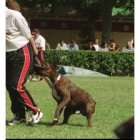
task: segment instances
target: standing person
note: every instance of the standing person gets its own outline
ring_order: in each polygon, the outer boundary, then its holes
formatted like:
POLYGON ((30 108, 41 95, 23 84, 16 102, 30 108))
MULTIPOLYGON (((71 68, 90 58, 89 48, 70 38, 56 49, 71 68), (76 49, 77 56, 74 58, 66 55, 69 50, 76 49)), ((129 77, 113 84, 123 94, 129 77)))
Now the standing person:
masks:
POLYGON ((44 61, 44 57, 45 45, 46 41, 44 37, 40 34, 40 30, 36 28, 32 30, 32 34, 34 37, 35 43, 37 47, 39 55, 38 53, 38 56, 41 61, 44 61))
MULTIPOLYGON (((37 48, 38 52, 38 57, 43 63, 44 59, 44 54, 46 46, 46 41, 44 37, 40 34, 40 30, 38 28, 34 28, 32 31, 32 34, 37 48)), ((32 79, 32 81, 43 81, 43 78, 39 76, 36 76, 32 75, 31 74, 30 79, 32 79)))
POLYGON ((9 94, 11 101, 11 110, 14 116, 14 117, 8 124, 12 126, 12 125, 19 124, 26 121, 26 112, 24 111, 29 111, 30 115, 28 119, 27 118, 28 123, 38 123, 42 117, 44 115, 43 114, 34 102, 34 100, 33 99, 24 85, 27 79, 33 60, 33 52, 34 52, 36 56, 38 53, 38 49, 37 51, 36 46, 32 37, 28 24, 26 20, 22 15, 16 8, 17 6, 14 7, 15 3, 17 5, 18 3, 13 0, 6 0, 6 52, 6 87, 9 93, 9 94), (29 42, 33 46, 27 46, 29 42))

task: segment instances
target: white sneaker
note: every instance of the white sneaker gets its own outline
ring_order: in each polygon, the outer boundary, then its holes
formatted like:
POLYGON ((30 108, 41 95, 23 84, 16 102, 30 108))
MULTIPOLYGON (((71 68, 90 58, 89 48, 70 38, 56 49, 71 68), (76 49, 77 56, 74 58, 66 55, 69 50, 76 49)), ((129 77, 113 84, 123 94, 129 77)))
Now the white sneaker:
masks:
POLYGON ((39 111, 39 113, 38 111, 35 115, 31 114, 30 115, 30 116, 27 121, 27 124, 37 124, 43 116, 43 113, 39 111))
POLYGON ((25 123, 26 122, 25 118, 21 119, 19 119, 15 117, 9 122, 6 123, 11 126, 18 124, 25 123))

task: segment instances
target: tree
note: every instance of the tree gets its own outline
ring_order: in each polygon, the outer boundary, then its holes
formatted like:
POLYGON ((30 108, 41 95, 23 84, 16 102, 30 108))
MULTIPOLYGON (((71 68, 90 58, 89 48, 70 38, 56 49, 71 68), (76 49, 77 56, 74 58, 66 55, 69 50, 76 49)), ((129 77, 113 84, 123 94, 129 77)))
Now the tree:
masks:
POLYGON ((86 19, 85 25, 85 29, 83 31, 80 35, 83 41, 83 42, 87 42, 92 38, 94 38, 94 30, 95 32, 94 25, 95 21, 100 18, 102 19, 102 40, 103 42, 107 42, 110 40, 110 36, 112 25, 112 16, 113 8, 120 8, 123 10, 122 11, 117 13, 117 15, 122 16, 134 16, 134 0, 17 0, 22 6, 24 10, 23 10, 26 16, 26 17, 30 18, 34 17, 37 13, 42 12, 51 13, 51 15, 58 16, 65 16, 63 17, 72 16, 78 16, 86 19), (30 8, 30 12, 29 10, 30 8))
POLYGON ((113 7, 120 8, 122 8, 123 12, 117 14, 117 15, 122 16, 134 16, 134 0, 102 0, 102 10, 103 8, 102 15, 102 41, 107 43, 110 39, 110 36, 112 24, 112 13, 113 7))
POLYGON ((102 0, 102 42, 108 43, 109 39, 110 39, 110 35, 112 26, 112 16, 113 2, 115 0, 102 0))

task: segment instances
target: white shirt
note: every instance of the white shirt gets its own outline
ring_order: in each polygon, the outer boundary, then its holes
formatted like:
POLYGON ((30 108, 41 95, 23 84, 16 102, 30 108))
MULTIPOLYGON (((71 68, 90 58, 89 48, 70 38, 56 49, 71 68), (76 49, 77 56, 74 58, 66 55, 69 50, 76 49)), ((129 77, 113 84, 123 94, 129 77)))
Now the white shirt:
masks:
POLYGON ((103 52, 109 52, 108 48, 106 47, 104 48, 100 48, 100 50, 98 51, 103 52))
POLYGON ((62 46, 60 43, 58 43, 56 49, 59 50, 68 50, 67 44, 65 43, 64 42, 62 46))
POLYGON ((30 29, 26 20, 22 15, 20 12, 6 8, 6 51, 8 52, 17 50, 21 48, 26 45, 29 41, 28 39, 31 37, 31 33, 30 29))
POLYGON ((98 44, 93 44, 93 46, 95 49, 95 51, 100 51, 100 48, 98 44))
POLYGON ((41 47, 44 52, 45 50, 45 45, 46 41, 44 37, 40 35, 38 35, 38 36, 35 40, 35 42, 37 47, 41 47))
POLYGON ((132 48, 129 49, 125 47, 123 47, 122 52, 134 52, 134 49, 132 48))

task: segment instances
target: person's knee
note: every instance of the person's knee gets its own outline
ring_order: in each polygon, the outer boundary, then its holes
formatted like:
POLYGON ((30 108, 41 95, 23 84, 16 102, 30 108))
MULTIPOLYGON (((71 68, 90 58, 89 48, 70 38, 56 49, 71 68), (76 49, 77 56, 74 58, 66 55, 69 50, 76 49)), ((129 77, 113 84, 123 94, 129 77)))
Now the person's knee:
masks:
POLYGON ((17 88, 17 83, 15 81, 11 80, 8 82, 6 82, 6 86, 7 90, 16 90, 17 88))

